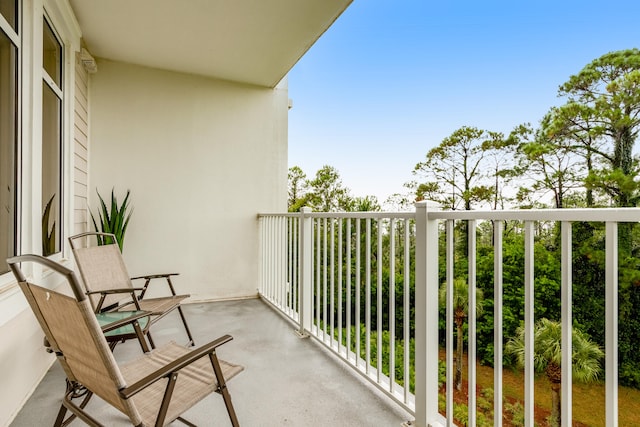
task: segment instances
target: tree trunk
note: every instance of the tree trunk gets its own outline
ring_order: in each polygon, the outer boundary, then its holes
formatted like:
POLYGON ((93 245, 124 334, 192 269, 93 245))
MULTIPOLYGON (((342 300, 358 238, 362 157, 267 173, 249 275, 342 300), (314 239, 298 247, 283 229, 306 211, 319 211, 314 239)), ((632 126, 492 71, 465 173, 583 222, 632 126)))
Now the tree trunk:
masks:
POLYGON ((561 424, 561 397, 560 393, 561 383, 555 382, 551 382, 552 397, 551 420, 551 425, 554 427, 559 427, 561 424))
POLYGON ((561 388, 562 370, 560 365, 550 361, 546 368, 546 374, 551 384, 552 397, 551 416, 550 425, 553 427, 561 427, 561 388))
MULTIPOLYGON (((590 184, 586 186, 586 206, 587 208, 591 208, 594 206, 593 191, 590 184)), ((591 151, 587 151, 587 176, 590 176, 593 170, 592 155, 591 151)))
POLYGON ((456 389, 459 391, 461 390, 462 374, 462 366, 463 344, 462 329, 462 325, 456 322, 457 333, 456 354, 457 352, 455 363, 455 373, 454 380, 456 389))

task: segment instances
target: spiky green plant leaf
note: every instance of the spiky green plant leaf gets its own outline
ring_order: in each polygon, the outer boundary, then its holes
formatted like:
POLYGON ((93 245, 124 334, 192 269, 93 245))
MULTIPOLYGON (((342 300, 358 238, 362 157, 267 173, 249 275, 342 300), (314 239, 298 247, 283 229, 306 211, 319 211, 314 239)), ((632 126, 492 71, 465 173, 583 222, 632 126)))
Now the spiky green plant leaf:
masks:
MULTIPOLYGON (((109 206, 97 191, 100 205, 98 211, 99 222, 97 222, 92 211, 91 215, 95 230, 99 232, 114 234, 117 242, 122 252, 125 233, 133 210, 128 211, 129 205, 130 190, 128 190, 124 199, 121 205, 119 205, 113 189, 112 189, 110 202, 109 206)), ((113 243, 111 238, 98 236, 98 245, 101 245, 113 243)))
POLYGON ((42 252, 43 256, 47 256, 51 255, 56 252, 56 227, 55 220, 52 226, 51 231, 49 231, 49 227, 50 215, 52 203, 55 197, 55 193, 50 199, 46 205, 43 213, 42 220, 42 252))

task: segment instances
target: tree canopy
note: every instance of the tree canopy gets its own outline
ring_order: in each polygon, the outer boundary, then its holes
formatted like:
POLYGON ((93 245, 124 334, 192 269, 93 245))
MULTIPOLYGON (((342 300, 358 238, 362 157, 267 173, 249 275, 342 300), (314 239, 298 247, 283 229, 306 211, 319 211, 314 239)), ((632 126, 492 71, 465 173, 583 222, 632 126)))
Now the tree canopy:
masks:
POLYGON ((381 208, 376 196, 355 197, 350 194, 350 190, 343 184, 338 170, 332 166, 326 165, 317 171, 314 179, 309 179, 299 166, 294 166, 289 169, 288 178, 288 212, 296 212, 305 206, 310 207, 315 210, 325 212, 348 211, 379 211, 381 208))
MULTIPOLYGON (((640 50, 630 49, 605 54, 589 63, 559 87, 560 105, 551 107, 536 124, 524 123, 514 127, 508 134, 462 125, 429 151, 411 170, 416 180, 405 184, 406 194, 394 194, 390 200, 394 208, 410 206, 417 200, 429 199, 440 203, 443 209, 579 207, 636 207, 640 201, 640 161, 634 153, 640 128, 640 50)), ((575 223, 572 228, 574 326, 590 336, 600 346, 604 345, 605 270, 605 236, 603 224, 575 223)), ((640 299, 640 229, 636 223, 619 224, 619 376, 621 384, 640 388, 640 319, 637 315, 640 299)), ((374 196, 353 196, 343 183, 337 169, 324 165, 311 179, 298 166, 289 170, 289 211, 297 211, 304 205, 319 211, 368 211, 381 210, 374 196)), ((559 252, 560 230, 556 224, 537 224, 535 239, 535 318, 560 319, 560 295, 561 257, 559 252)), ((521 224, 506 222, 503 238, 503 325, 505 337, 517 337, 519 325, 524 316, 523 249, 523 230, 521 224)), ((479 223, 477 229, 477 288, 485 293, 482 302, 484 315, 478 322, 478 356, 483 363, 493 364, 493 301, 494 283, 492 226, 479 223)), ((456 223, 455 233, 456 281, 465 283, 468 238, 466 225, 456 223)), ((444 280, 442 265, 439 279, 444 280)), ((402 280, 398 277, 395 282, 398 287, 402 280)), ((461 325, 458 338, 463 336, 461 325)))

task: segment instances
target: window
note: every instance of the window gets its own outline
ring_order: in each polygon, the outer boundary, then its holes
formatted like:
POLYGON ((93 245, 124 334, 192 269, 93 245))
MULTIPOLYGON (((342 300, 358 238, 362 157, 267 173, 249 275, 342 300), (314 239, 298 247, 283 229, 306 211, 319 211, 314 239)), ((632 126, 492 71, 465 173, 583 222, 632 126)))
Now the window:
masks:
MULTIPOLYGON (((15 254, 17 242, 16 236, 17 222, 17 160, 18 138, 18 65, 19 38, 17 32, 17 1, 0 0, 0 15, 4 18, 0 20, 0 261, 15 254)), ((0 274, 9 270, 3 261, 0 265, 0 274)))
POLYGON ((44 18, 43 29, 43 84, 42 107, 42 188, 42 255, 47 256, 61 251, 62 221, 62 202, 63 198, 62 189, 62 125, 63 87, 62 83, 63 69, 63 50, 62 45, 50 24, 44 18))
POLYGON ((18 29, 17 26, 18 18, 18 9, 17 0, 0 0, 0 14, 7 22, 12 30, 17 33, 18 29))

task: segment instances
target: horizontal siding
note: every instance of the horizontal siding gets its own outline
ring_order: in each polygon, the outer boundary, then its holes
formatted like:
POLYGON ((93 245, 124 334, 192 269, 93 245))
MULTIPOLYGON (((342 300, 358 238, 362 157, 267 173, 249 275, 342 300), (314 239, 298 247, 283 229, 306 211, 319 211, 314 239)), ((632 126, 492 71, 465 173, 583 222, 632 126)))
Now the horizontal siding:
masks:
MULTIPOLYGON (((88 180, 87 175, 88 166, 86 158, 81 155, 84 154, 77 151, 84 151, 82 150, 76 150, 76 152, 74 155, 74 164, 76 176, 74 181, 82 183, 86 185, 88 184, 88 180)), ((86 154, 86 151, 83 153, 86 154)))
POLYGON ((86 112, 80 111, 76 109, 75 118, 74 116, 75 124, 75 128, 79 130, 80 132, 86 136, 88 135, 88 125, 85 121, 86 119, 86 115, 85 117, 86 112))
POLYGON ((74 149, 73 186, 74 195, 73 199, 74 203, 73 222, 73 234, 77 234, 89 230, 89 226, 90 222, 88 208, 88 133, 88 74, 80 62, 76 57, 75 88, 75 97, 74 108, 75 112, 74 123, 74 149))

